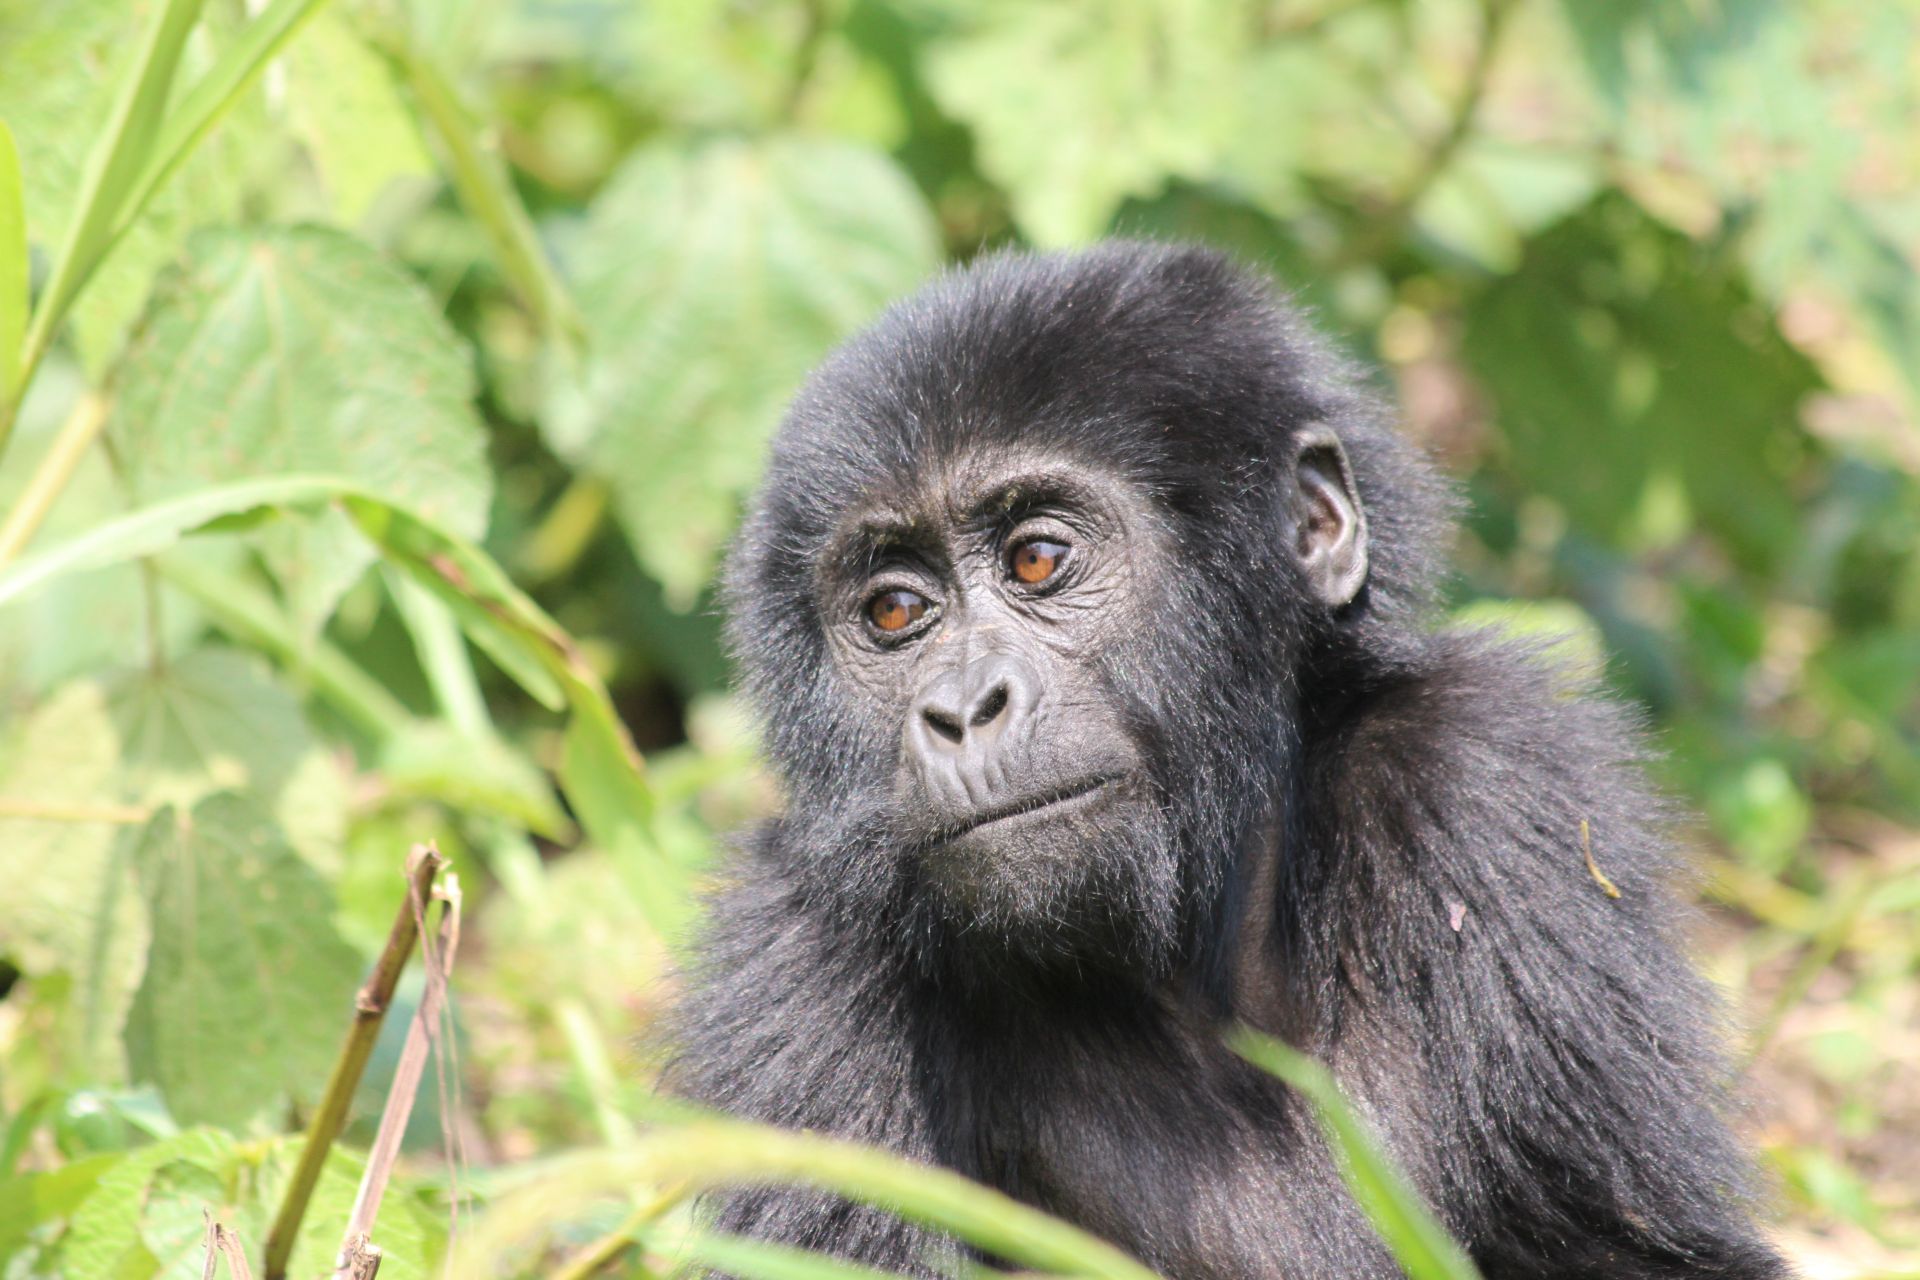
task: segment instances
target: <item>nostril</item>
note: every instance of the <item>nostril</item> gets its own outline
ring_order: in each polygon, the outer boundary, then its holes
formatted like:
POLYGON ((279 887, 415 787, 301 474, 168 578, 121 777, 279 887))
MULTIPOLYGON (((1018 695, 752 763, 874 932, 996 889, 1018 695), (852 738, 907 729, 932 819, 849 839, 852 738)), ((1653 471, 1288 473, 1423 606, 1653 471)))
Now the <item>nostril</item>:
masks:
POLYGON ((937 736, 951 743, 957 744, 961 742, 964 736, 964 728, 958 717, 936 707, 924 707, 921 713, 924 721, 934 732, 937 736))
POLYGON ((975 727, 985 726, 998 717, 1006 708, 1008 701, 1008 691, 1005 682, 995 686, 982 701, 975 711, 970 722, 975 727))

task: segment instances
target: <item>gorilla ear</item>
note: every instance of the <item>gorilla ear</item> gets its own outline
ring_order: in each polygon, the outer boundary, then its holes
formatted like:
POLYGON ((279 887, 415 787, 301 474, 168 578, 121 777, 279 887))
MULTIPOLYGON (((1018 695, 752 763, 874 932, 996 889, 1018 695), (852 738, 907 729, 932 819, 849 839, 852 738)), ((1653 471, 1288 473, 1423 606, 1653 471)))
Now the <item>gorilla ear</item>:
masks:
POLYGON ((1366 520, 1343 446, 1330 428, 1311 424, 1297 432, 1294 477, 1298 490, 1298 519, 1295 528, 1295 548, 1310 591, 1323 604, 1336 609, 1350 602, 1364 585, 1368 570, 1368 540, 1366 520))

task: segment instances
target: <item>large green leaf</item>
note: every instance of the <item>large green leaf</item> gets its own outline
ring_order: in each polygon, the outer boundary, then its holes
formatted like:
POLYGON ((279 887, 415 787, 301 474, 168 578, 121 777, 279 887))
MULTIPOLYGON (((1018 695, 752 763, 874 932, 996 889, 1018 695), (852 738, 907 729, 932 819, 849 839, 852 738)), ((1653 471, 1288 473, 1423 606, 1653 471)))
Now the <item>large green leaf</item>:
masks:
POLYGON ((827 141, 779 137, 765 140, 653 145, 631 158, 595 203, 588 227, 566 257, 594 345, 583 379, 556 378, 545 427, 556 450, 606 476, 614 487, 620 519, 641 561, 685 608, 708 579, 742 493, 758 474, 765 441, 803 375, 830 347, 932 271, 937 263, 935 230, 924 202, 890 160, 870 150, 827 141))
POLYGON ((85 1201, 105 1174, 123 1158, 119 1152, 75 1161, 50 1170, 0 1179, 0 1263, 31 1277, 47 1273, 31 1266, 42 1258, 35 1245, 51 1241, 55 1229, 85 1201))
POLYGON ((1156 193, 1170 175, 1204 179, 1233 131, 1243 123, 1239 57, 1245 42, 1244 17, 1236 4, 1071 0, 1047 6, 1002 3, 991 6, 978 29, 934 48, 929 67, 930 86, 942 107, 974 128, 982 168, 1007 190, 1022 231, 1042 245, 1072 244, 1100 235, 1124 198, 1156 193))
POLYGON ((118 782, 125 798, 149 805, 189 806, 217 789, 245 789, 267 806, 297 849, 320 869, 337 864, 348 800, 343 774, 310 733, 295 695, 274 681, 261 661, 237 650, 204 649, 155 668, 137 668, 109 681, 110 708, 118 736, 121 765, 118 782))
POLYGON ((378 547, 389 563, 411 575, 451 610, 470 638, 533 696, 552 708, 571 711, 560 771, 561 781, 592 842, 616 854, 663 933, 683 919, 685 904, 659 865, 653 796, 638 755, 601 682, 572 637, 512 582, 482 550, 350 481, 324 476, 286 476, 237 482, 200 491, 138 511, 0 571, 0 608, 45 590, 73 572, 110 567, 169 548, 192 531, 292 510, 308 512, 330 504, 378 547))
MULTIPOLYGON (((146 326, 132 348, 109 432, 137 496, 145 502, 242 477, 306 471, 331 471, 406 502, 467 537, 484 530, 491 487, 483 432, 471 406, 474 384, 466 353, 426 294, 411 278, 364 244, 337 231, 304 227, 202 234, 191 244, 187 263, 159 287, 146 326)), ((338 517, 264 532, 264 555, 307 626, 317 627, 373 556, 371 550, 338 517)))
POLYGON ((1792 486, 1813 454, 1798 420, 1799 401, 1819 383, 1807 360, 1788 346, 1726 258, 1651 223, 1621 199, 1606 199, 1533 241, 1520 271, 1492 286, 1468 308, 1463 354, 1493 398, 1506 449, 1498 465, 1516 492, 1555 500, 1579 530, 1630 550, 1667 546, 1699 527, 1717 537, 1743 567, 1764 570, 1792 552, 1800 536, 1792 486))
POLYGON ((43 817, 0 816, 0 883, 10 887, 0 897, 0 951, 28 974, 65 973, 73 979, 59 1034, 61 1057, 93 1079, 117 1079, 124 1071, 117 1038, 143 970, 148 922, 118 840, 132 814, 115 811, 118 741, 103 688, 87 680, 66 687, 21 722, 0 758, 0 811, 35 812, 43 817))
MULTIPOLYGON (((8 698, 32 699, 70 677, 108 667, 167 660, 187 649, 205 626, 201 611, 185 598, 171 598, 154 608, 155 583, 134 565, 121 565, 105 572, 68 578, 41 594, 0 628, 0 705, 8 698)), ((70 369, 58 365, 43 368, 4 456, 0 456, 0 513, 9 510, 22 498, 61 427, 60 419, 76 395, 84 395, 70 369)), ((125 513, 127 500, 104 450, 92 449, 79 458, 32 545, 56 545, 125 513)), ((242 550, 229 539, 208 538, 170 552, 170 558, 207 572, 230 566, 242 550)), ((82 404, 77 412, 96 413, 94 406, 82 404)))
POLYGON ((334 929, 332 896, 253 799, 224 792, 203 800, 190 811, 164 809, 142 831, 134 856, 153 928, 147 971, 128 1019, 127 1042, 136 1077, 156 1082, 177 1120, 240 1123, 291 1094, 310 1096, 320 1088, 338 1045, 340 1018, 350 1009, 360 961, 334 929))

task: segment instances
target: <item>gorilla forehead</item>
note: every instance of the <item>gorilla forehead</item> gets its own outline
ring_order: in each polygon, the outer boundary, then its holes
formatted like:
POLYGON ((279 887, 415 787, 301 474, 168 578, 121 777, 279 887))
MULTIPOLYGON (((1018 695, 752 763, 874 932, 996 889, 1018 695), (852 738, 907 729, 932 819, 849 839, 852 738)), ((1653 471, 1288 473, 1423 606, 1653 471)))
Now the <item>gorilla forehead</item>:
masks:
POLYGON ((1339 413, 1325 390, 1333 363, 1267 289, 1212 251, 1120 241, 1074 255, 997 255, 942 279, 888 313, 826 362, 798 397, 775 443, 768 488, 786 497, 779 520, 789 535, 824 537, 836 517, 864 499, 923 493, 930 482, 977 470, 979 459, 1033 456, 1079 459, 1118 473, 1177 504, 1183 494, 1206 495, 1216 507, 1222 475, 1260 478, 1285 441, 1286 425, 1339 413))

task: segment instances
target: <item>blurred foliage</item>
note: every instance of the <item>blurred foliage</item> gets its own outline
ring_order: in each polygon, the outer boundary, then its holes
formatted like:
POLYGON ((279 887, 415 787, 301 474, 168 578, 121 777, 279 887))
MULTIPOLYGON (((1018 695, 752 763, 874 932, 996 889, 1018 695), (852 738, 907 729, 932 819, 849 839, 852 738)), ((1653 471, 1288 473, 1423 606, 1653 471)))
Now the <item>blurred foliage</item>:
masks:
MULTIPOLYGON (((380 1219, 389 1274, 423 1274, 444 1237, 450 1188, 507 1206, 557 1158, 633 1147, 650 1095, 646 1032, 690 894, 721 837, 778 803, 727 681, 710 584, 783 403, 822 354, 942 266, 1003 245, 1070 246, 1111 232, 1205 239, 1271 271, 1366 361, 1470 499, 1450 591, 1457 621, 1536 634, 1646 708, 1708 864, 1705 951, 1754 1030, 1748 1067, 1790 1242, 1810 1275, 1920 1273, 1920 301, 1920 3, 1842 0, 1430 0, 332 0, 0 0, 0 602, 0 1256, 7 1277, 197 1275, 200 1205, 213 1203, 256 1249, 363 969, 398 901, 405 847, 434 837, 467 878, 475 938, 460 972, 461 1092, 423 1103, 419 1161, 380 1219), (472 1164, 457 1184, 433 1158, 443 1124, 472 1164)), ((505 1224, 497 1274, 545 1274, 573 1250, 683 1238, 685 1209, 638 1215, 625 1177, 505 1224)), ((353 1193, 354 1157, 335 1155, 298 1269, 321 1266, 353 1193)), ((814 1274, 801 1259, 690 1242, 746 1274, 814 1274)))

